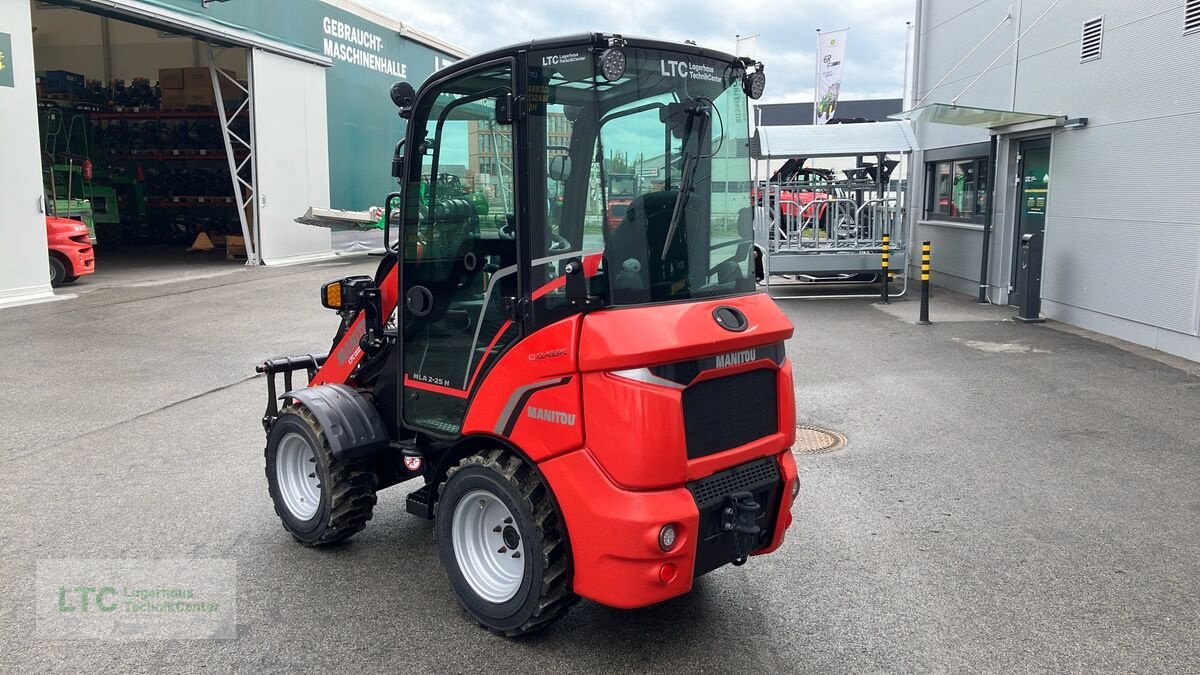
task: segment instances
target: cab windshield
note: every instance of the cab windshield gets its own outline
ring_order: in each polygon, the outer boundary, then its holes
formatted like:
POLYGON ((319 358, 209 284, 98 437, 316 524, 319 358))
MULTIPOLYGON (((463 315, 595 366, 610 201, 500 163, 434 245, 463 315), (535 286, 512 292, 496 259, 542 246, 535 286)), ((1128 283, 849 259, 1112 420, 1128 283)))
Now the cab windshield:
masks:
MULTIPOLYGON (((741 71, 735 64, 686 52, 627 47, 625 74, 611 83, 598 72, 597 60, 583 46, 530 54, 529 111, 530 166, 535 190, 533 204, 546 203, 545 209, 534 209, 533 248, 534 253, 533 288, 553 282, 562 260, 575 254, 586 258, 590 292, 609 305, 631 305, 725 296, 754 291, 751 263, 752 231, 746 99, 741 87, 741 71)), ((545 301, 554 306, 563 289, 559 286, 545 301)))

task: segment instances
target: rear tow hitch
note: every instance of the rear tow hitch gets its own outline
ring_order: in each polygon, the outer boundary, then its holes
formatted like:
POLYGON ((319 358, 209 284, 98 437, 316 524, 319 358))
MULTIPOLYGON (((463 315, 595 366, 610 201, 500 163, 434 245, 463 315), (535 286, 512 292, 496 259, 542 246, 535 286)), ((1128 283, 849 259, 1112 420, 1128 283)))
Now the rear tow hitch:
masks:
POLYGON ((758 546, 761 529, 755 522, 762 512, 762 507, 755 499, 753 494, 747 490, 730 494, 727 498, 729 504, 723 509, 722 530, 735 533, 735 558, 732 564, 739 566, 745 563, 751 551, 758 546))

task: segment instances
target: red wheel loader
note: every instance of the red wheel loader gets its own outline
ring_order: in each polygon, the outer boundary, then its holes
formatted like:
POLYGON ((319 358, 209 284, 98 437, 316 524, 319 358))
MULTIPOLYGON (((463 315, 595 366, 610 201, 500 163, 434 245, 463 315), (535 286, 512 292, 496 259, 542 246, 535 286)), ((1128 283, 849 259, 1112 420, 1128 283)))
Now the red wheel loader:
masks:
POLYGON ((481 625, 503 635, 521 635, 551 623, 582 597, 623 609, 650 605, 689 592, 697 576, 779 548, 799 486, 790 447, 794 439, 793 383, 784 345, 794 328, 768 296, 756 290, 751 264, 750 183, 746 97, 760 97, 765 81, 762 63, 695 46, 601 34, 583 34, 494 50, 441 69, 418 89, 400 82, 390 92, 408 126, 391 168, 401 188, 385 199, 385 254, 376 273, 333 280, 321 288, 321 301, 342 319, 328 354, 273 359, 258 366, 268 382, 266 473, 269 491, 285 529, 302 545, 317 546, 342 541, 365 527, 381 489, 419 479, 407 498, 407 512, 434 521, 441 563, 462 606, 481 625), (663 181, 632 199, 618 226, 606 223, 609 183, 603 159, 616 153, 656 166, 663 181), (435 180, 449 171, 461 174, 467 190, 489 194, 487 210, 435 180), (511 142, 511 157, 479 154, 500 136, 511 142))

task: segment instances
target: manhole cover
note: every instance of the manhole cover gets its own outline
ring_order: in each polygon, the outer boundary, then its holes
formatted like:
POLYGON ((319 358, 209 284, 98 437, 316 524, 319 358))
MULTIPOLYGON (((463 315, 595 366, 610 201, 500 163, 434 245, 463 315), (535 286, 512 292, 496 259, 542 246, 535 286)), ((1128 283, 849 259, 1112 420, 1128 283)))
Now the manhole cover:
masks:
POLYGON ((846 445, 848 439, 838 432, 808 425, 798 425, 796 431, 796 439, 792 449, 795 454, 816 454, 834 451, 846 445))

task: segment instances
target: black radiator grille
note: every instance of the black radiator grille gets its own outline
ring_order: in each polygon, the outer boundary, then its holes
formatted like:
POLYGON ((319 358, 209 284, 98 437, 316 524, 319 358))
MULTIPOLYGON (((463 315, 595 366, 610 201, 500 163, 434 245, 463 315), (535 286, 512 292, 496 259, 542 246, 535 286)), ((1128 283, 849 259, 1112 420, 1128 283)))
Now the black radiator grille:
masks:
POLYGON ((682 393, 682 402, 688 458, 694 459, 740 446, 778 432, 777 370, 769 369, 758 369, 691 385, 682 393))

